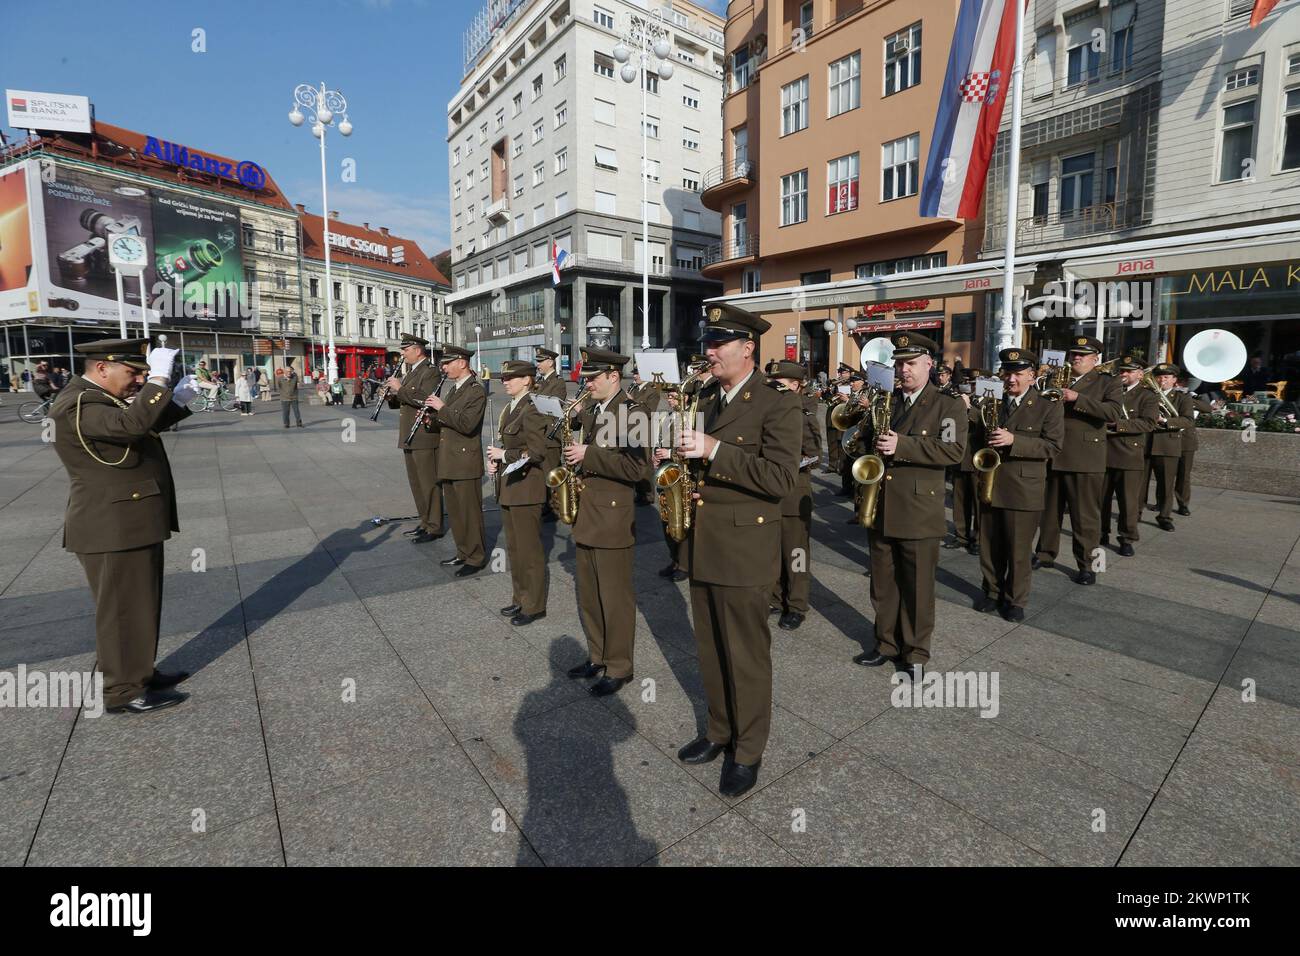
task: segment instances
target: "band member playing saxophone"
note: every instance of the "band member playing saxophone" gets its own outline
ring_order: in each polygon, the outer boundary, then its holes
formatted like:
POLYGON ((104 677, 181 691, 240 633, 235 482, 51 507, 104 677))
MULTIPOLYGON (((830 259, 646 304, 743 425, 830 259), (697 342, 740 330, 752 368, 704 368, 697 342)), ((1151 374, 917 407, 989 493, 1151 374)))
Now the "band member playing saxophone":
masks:
POLYGON ((436 540, 445 534, 443 523, 443 497, 437 474, 437 457, 441 431, 435 427, 415 429, 409 445, 405 440, 412 430, 416 417, 424 413, 426 400, 435 390, 441 375, 433 366, 428 356, 428 340, 404 332, 401 342, 401 353, 407 372, 403 377, 392 376, 386 382, 388 406, 401 410, 397 427, 398 441, 405 461, 408 480, 420 520, 417 527, 405 533, 416 545, 436 540))
POLYGON ((500 491, 498 499, 501 508, 513 589, 512 603, 500 611, 515 626, 525 626, 545 616, 547 603, 546 557, 541 538, 541 511, 547 493, 544 479, 549 419, 538 411, 532 400, 531 391, 536 370, 530 362, 506 361, 500 370, 500 378, 510 401, 502 411, 497 432, 500 445, 487 448, 488 475, 499 479, 500 491), (506 468, 514 469, 501 477, 506 468))
POLYGON ((582 350, 581 374, 588 396, 571 430, 581 430, 582 441, 570 443, 563 451, 564 465, 579 472, 579 504, 572 534, 575 545, 577 598, 589 650, 588 660, 568 670, 569 678, 601 678, 588 689, 596 697, 614 693, 632 679, 636 607, 632 573, 635 538, 634 487, 646 471, 646 449, 631 443, 641 429, 628 427, 639 408, 621 388, 622 370, 630 358, 592 346, 582 350))

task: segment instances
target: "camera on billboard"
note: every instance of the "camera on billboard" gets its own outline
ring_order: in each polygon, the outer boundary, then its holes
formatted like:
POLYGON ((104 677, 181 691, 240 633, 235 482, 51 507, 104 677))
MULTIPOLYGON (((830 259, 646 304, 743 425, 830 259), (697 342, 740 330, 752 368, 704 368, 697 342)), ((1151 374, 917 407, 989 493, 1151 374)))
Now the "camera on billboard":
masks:
POLYGON ((64 282, 76 282, 85 280, 93 275, 107 277, 111 275, 107 252, 107 235, 112 234, 142 235, 143 231, 138 217, 132 216, 113 217, 94 209, 85 209, 79 217, 80 226, 91 234, 82 242, 58 256, 59 269, 64 282))

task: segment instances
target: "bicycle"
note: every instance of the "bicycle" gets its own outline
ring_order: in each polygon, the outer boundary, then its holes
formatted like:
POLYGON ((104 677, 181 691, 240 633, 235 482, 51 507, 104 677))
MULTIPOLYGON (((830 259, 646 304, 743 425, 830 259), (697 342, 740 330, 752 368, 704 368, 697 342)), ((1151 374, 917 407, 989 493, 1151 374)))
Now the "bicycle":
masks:
POLYGON ((223 411, 232 411, 238 406, 238 401, 233 392, 223 386, 218 389, 215 400, 209 391, 201 389, 188 406, 191 411, 196 413, 213 410, 215 406, 223 411))
POLYGON ((42 400, 26 402, 19 406, 18 413, 20 419, 27 423, 38 424, 42 423, 47 416, 56 396, 51 395, 42 400))

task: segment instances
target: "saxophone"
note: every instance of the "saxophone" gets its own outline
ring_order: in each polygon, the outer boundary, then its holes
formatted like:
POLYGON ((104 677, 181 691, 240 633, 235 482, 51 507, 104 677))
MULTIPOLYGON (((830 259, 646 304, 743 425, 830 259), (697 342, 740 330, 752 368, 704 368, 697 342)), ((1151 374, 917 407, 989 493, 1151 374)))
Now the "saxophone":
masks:
MULTIPOLYGON (((1002 462, 1000 454, 996 449, 987 446, 975 452, 972 458, 973 467, 978 474, 978 497, 983 504, 991 505, 993 501, 993 492, 996 473, 1002 462)), ((996 429, 1000 427, 999 414, 1000 401, 994 397, 992 390, 987 390, 978 400, 978 411, 986 438, 996 429)))
POLYGON ((1067 364, 1046 364, 1040 370, 1040 375, 1037 384, 1043 399, 1049 402, 1060 402, 1062 395, 1062 389, 1068 387, 1073 375, 1071 367, 1067 364))
MULTIPOLYGON (((684 541, 692 525, 697 482, 690 469, 689 461, 678 450, 674 439, 672 457, 655 468, 654 479, 661 517, 665 524, 667 534, 675 542, 684 541)), ((691 373, 679 387, 679 403, 676 434, 680 435, 685 428, 695 428, 699 397, 699 388, 687 400, 686 386, 701 376, 709 368, 706 364, 691 373)))
MULTIPOLYGON (((545 483, 553 491, 552 506, 559 521, 571 526, 576 521, 580 495, 586 485, 576 469, 562 464, 546 472, 545 483)), ((578 410, 580 405, 591 395, 587 392, 572 402, 564 411, 556 425, 561 449, 566 448, 573 440, 570 422, 572 417, 578 410)))
MULTIPOLYGON (((883 458, 873 452, 857 457, 851 467, 851 475, 860 488, 856 515, 859 526, 869 528, 874 524, 878 508, 879 494, 882 480, 885 474, 886 466, 883 458)), ((869 413, 871 417, 873 439, 889 432, 892 413, 893 393, 875 386, 870 386, 869 401, 869 413)))

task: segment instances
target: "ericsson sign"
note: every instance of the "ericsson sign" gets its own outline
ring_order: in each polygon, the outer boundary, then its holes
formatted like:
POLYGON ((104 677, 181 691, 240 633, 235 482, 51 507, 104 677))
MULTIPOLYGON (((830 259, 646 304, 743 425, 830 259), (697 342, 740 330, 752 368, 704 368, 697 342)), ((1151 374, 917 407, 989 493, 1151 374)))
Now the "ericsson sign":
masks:
POLYGON ((330 231, 327 233, 329 244, 335 248, 394 261, 400 263, 403 259, 403 246, 394 246, 391 251, 388 245, 330 231))

